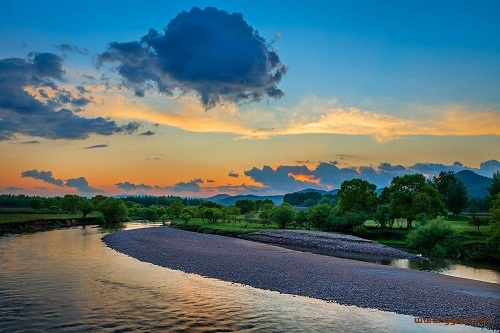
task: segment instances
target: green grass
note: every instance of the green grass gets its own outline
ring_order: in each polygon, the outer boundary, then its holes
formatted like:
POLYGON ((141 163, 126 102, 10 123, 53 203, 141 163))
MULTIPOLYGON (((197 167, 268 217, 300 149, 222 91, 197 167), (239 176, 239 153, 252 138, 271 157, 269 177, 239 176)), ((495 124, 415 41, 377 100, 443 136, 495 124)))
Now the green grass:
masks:
POLYGON ((176 219, 172 221, 171 225, 177 228, 191 230, 206 233, 226 235, 233 235, 239 233, 247 233, 254 232, 267 229, 278 229, 277 225, 272 225, 266 224, 265 226, 260 223, 256 222, 248 222, 239 220, 235 222, 231 221, 227 221, 225 222, 219 221, 216 223, 211 223, 198 218, 190 219, 188 223, 184 223, 184 221, 176 219))
POLYGON ((468 219, 464 220, 448 220, 452 227, 456 236, 469 237, 481 237, 479 238, 487 237, 491 232, 491 225, 479 226, 480 233, 478 233, 477 227, 473 226, 468 223, 468 219))

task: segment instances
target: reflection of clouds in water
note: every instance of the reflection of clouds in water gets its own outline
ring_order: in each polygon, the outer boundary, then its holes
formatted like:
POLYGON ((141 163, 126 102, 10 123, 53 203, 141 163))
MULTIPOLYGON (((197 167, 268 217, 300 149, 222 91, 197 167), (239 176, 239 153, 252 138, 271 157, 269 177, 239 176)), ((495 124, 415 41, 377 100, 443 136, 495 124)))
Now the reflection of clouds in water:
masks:
MULTIPOLYGON (((172 270, 146 263, 109 249, 102 241, 102 230, 88 226, 87 227, 52 231, 21 237, 0 238, 0 252, 3 258, 0 288, 0 293, 9 296, 0 300, 0 311, 2 315, 0 331, 28 330, 42 321, 48 327, 58 328, 78 323, 78 330, 100 331, 109 329, 109 324, 113 323, 114 330, 166 331, 179 330, 187 331, 216 330, 224 331, 307 332, 396 332, 400 331, 427 332, 429 326, 414 324, 414 317, 375 310, 342 305, 309 298, 278 293, 172 270), (22 318, 8 309, 14 303, 20 307, 30 308, 22 318)), ((456 324, 452 332, 477 332, 474 328, 456 324)), ((444 324, 432 326, 434 332, 444 332, 447 328, 444 324)), ((151 224, 126 224, 126 229, 134 229, 151 224)))
POLYGON ((454 263, 450 260, 442 259, 433 259, 429 262, 405 259, 395 259, 390 262, 390 265, 395 267, 402 268, 429 271, 445 275, 493 283, 500 284, 500 271, 496 271, 492 269, 480 268, 476 268, 454 263))
POLYGON ((500 284, 500 272, 491 270, 489 269, 475 268, 457 264, 454 264, 438 272, 441 274, 470 279, 500 284))

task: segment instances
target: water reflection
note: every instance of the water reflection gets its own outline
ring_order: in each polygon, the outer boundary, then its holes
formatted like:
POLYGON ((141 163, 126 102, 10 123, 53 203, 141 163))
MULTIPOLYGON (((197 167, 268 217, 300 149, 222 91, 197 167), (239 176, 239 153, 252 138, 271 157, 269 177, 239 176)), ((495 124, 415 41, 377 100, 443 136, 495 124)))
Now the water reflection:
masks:
POLYGON ((424 261, 401 259, 391 260, 388 264, 396 267, 414 269, 435 272, 441 274, 470 279, 500 284, 500 271, 495 270, 495 267, 491 266, 484 268, 468 266, 462 264, 455 260, 449 259, 443 259, 437 258, 429 261, 424 261))
MULTIPOLYGON (((428 326, 415 324, 413 317, 373 310, 335 304, 307 298, 281 294, 171 270, 138 261, 107 248, 101 240, 102 231, 96 228, 87 227, 0 238, 0 312, 2 316, 0 331, 54 331, 58 332, 113 331, 224 332, 234 331, 249 332, 424 332, 429 330, 428 326)), ((434 325, 431 330, 438 332, 479 332, 473 327, 434 325)), ((127 225, 127 228, 137 228, 145 225, 127 225)))

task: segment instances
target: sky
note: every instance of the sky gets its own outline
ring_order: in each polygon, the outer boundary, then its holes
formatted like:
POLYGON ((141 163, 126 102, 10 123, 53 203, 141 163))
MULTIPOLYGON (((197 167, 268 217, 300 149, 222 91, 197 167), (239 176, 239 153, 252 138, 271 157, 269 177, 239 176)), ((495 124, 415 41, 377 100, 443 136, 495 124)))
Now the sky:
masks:
POLYGON ((310 188, 333 190, 346 180, 359 177, 384 188, 393 177, 418 172, 430 177, 442 171, 470 170, 489 177, 500 168, 500 5, 498 1, 277 1, 162 1, 142 0, 72 1, 59 2, 2 0, 0 8, 0 193, 52 196, 68 194, 92 195, 173 195, 187 197, 209 197, 220 193, 269 195, 287 193, 310 188))

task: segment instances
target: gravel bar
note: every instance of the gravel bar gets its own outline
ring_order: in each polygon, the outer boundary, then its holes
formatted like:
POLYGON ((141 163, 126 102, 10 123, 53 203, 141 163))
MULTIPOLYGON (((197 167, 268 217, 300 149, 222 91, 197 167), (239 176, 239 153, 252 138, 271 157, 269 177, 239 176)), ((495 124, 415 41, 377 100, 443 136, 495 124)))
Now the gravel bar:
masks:
POLYGON ((347 254, 359 254, 388 259, 407 259, 428 260, 427 258, 383 245, 377 242, 350 235, 338 234, 324 232, 301 230, 264 230, 247 234, 241 235, 241 238, 271 244, 280 245, 306 251, 319 253, 330 254, 342 253, 347 254))
POLYGON ((461 318, 465 319, 486 318, 486 323, 476 325, 500 331, 500 286, 496 284, 395 267, 292 250, 278 246, 236 238, 190 232, 163 226, 157 227, 122 231, 105 235, 103 240, 109 247, 142 261, 168 268, 259 288, 283 293, 303 296, 335 302, 339 304, 378 309, 421 318, 461 318))

